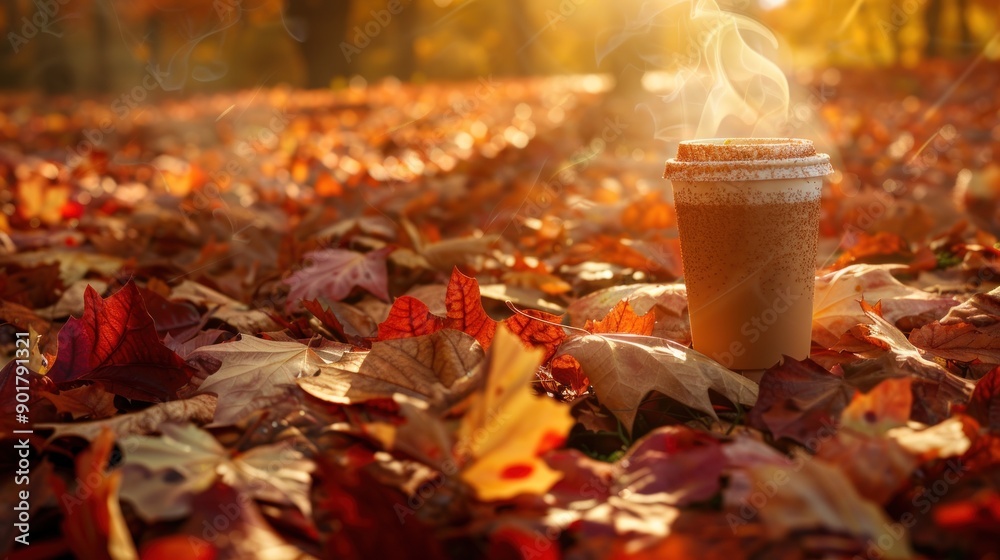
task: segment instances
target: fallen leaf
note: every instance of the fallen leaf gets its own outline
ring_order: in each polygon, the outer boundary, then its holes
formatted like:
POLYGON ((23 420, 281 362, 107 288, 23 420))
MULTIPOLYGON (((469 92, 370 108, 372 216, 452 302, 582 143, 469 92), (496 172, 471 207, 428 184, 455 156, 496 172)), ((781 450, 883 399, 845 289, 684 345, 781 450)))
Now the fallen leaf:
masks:
POLYGON ((798 361, 785 358, 783 362, 765 371, 760 382, 758 399, 748 416, 749 424, 759 429, 770 432, 776 440, 785 437, 803 444, 818 434, 824 427, 830 431, 835 430, 840 414, 850 401, 854 389, 844 381, 843 376, 827 371, 811 360, 798 361))
POLYGON ((651 310, 655 318, 652 336, 670 339, 685 345, 691 342, 687 305, 686 289, 683 284, 634 284, 622 286, 616 286, 596 291, 571 303, 568 310, 571 326, 582 327, 589 321, 605 316, 623 300, 627 300, 637 315, 646 316, 651 310))
POLYGON ((95 439, 88 450, 76 457, 76 486, 71 490, 62 479, 56 476, 50 476, 50 482, 58 496, 63 515, 62 531, 72 550, 87 551, 88 558, 96 560, 138 560, 138 556, 130 533, 119 505, 119 495, 122 472, 118 471, 108 472, 107 467, 115 441, 114 435, 108 430, 104 430, 95 439))
POLYGON ((928 426, 915 422, 910 422, 905 426, 889 429, 886 435, 897 443, 908 452, 916 457, 921 464, 937 459, 964 455, 971 447, 972 443, 969 438, 964 432, 964 425, 960 417, 952 417, 936 425, 928 426))
POLYGON ((871 436, 885 434, 889 429, 906 425, 910 417, 913 398, 911 391, 911 377, 885 379, 868 392, 855 394, 849 405, 845 408, 841 417, 841 426, 857 433, 871 436))
POLYGON ((177 335, 202 323, 201 313, 190 303, 181 301, 172 301, 146 288, 138 288, 140 294, 161 338, 168 334, 177 335))
POLYGON ((88 418, 92 420, 97 420, 113 416, 117 413, 117 409, 114 405, 114 394, 107 392, 100 383, 94 383, 75 388, 61 391, 57 393, 40 392, 41 396, 54 404, 58 412, 62 414, 70 414, 75 421, 81 418, 88 418))
POLYGON ((132 399, 154 402, 169 400, 175 397, 178 390, 189 381, 192 371, 182 359, 160 342, 152 319, 147 312, 135 284, 130 281, 117 292, 103 301, 94 289, 88 289, 85 294, 86 306, 81 319, 71 318, 58 333, 59 348, 56 362, 46 375, 55 383, 69 383, 79 381, 99 381, 111 392, 132 399))
POLYGON ((727 460, 722 450, 722 445, 710 434, 683 426, 669 426, 656 429, 632 444, 628 452, 615 462, 610 493, 643 502, 656 502, 681 507, 709 500, 721 490, 720 480, 727 465, 727 460))
POLYGON ((972 393, 974 384, 970 381, 956 376, 939 364, 924 357, 919 350, 908 341, 905 335, 871 308, 861 308, 866 320, 858 327, 860 335, 886 349, 880 357, 842 366, 848 382, 865 392, 889 377, 914 376, 917 380, 913 385, 914 391, 924 393, 914 401, 919 407, 919 413, 914 419, 933 424, 939 422, 948 416, 948 410, 952 403, 965 404, 972 393))
POLYGON ((831 438, 824 440, 816 452, 818 457, 837 467, 849 479, 860 494, 878 504, 885 504, 907 483, 910 476, 918 465, 917 459, 887 434, 890 429, 905 426, 909 418, 912 401, 910 387, 911 379, 905 378, 887 379, 867 393, 857 393, 844 411, 841 420, 841 429, 831 438))
MULTIPOLYGON (((175 530, 177 534, 185 536, 185 540, 193 539, 199 549, 207 538, 216 552, 216 560, 262 559, 267 560, 316 560, 316 556, 307 553, 300 548, 288 542, 262 514, 260 507, 243 492, 218 481, 205 491, 192 498, 191 503, 192 516, 175 530)), ((194 554, 192 549, 187 555, 194 554)), ((182 556, 186 559, 191 556, 182 556)))
POLYGON ((328 249, 312 252, 304 255, 309 264, 283 281, 291 288, 287 299, 289 307, 304 299, 314 299, 321 296, 337 301, 345 299, 357 287, 361 287, 382 300, 389 300, 386 257, 395 248, 386 247, 364 254, 352 251, 339 249, 328 249))
POLYGON ((446 293, 446 303, 447 315, 445 323, 446 328, 462 331, 474 337, 485 349, 489 348, 496 330, 496 321, 487 315, 482 304, 478 281, 463 274, 456 267, 452 273, 446 293))
POLYGON ((652 391, 657 391, 687 406, 716 418, 709 396, 710 389, 738 405, 752 406, 757 400, 758 387, 756 383, 723 367, 713 360, 666 339, 620 335, 585 335, 570 337, 561 347, 558 355, 568 354, 577 359, 589 379, 600 402, 612 412, 630 433, 640 403, 652 391))
MULTIPOLYGON (((318 354, 306 345, 296 342, 280 342, 242 336, 237 340, 201 348, 190 354, 189 359, 208 357, 222 362, 219 369, 208 377, 199 387, 199 392, 216 394, 219 398, 214 421, 216 425, 232 424, 294 389, 297 377, 314 375, 325 362, 318 354)), ((351 347, 344 345, 340 353, 346 352, 351 347)))
POLYGON ((536 397, 530 386, 544 354, 540 349, 526 349, 517 336, 502 327, 496 334, 493 345, 481 367, 486 379, 484 388, 472 396, 472 401, 460 424, 455 453, 465 465, 460 477, 471 486, 480 500, 487 501, 507 499, 524 493, 541 494, 548 490, 561 476, 541 459, 541 455, 560 445, 574 423, 568 406, 546 397, 536 397))
POLYGON ((193 497, 209 489, 218 481, 259 500, 294 506, 308 516, 311 510, 309 491, 314 464, 289 440, 257 446, 241 452, 227 450, 208 432, 191 424, 166 423, 159 427, 160 436, 128 436, 119 441, 124 454, 121 498, 134 504, 138 514, 147 522, 174 519, 190 514, 193 497), (169 473, 178 473, 184 480, 178 481, 169 473))
POLYGON ((503 324, 529 347, 539 347, 544 348, 543 363, 548 362, 566 338, 565 332, 560 325, 561 317, 544 312, 529 309, 519 312, 504 320, 503 324))
POLYGON ((322 400, 339 404, 352 404, 374 399, 391 399, 394 393, 399 392, 424 399, 436 409, 446 409, 472 391, 481 378, 473 374, 475 367, 482 361, 483 351, 471 336, 449 329, 422 336, 387 340, 375 342, 369 352, 354 353, 344 360, 317 368, 318 375, 302 375, 296 382, 304 391, 322 400))
POLYGON ((983 426, 994 432, 1000 432, 1000 365, 990 371, 976 383, 966 412, 978 421, 983 426))
POLYGON ((21 331, 26 331, 30 328, 43 335, 47 334, 51 327, 50 323, 46 320, 27 307, 7 301, 0 300, 0 322, 11 324, 18 328, 21 331))
POLYGON ((188 399, 178 400, 153 405, 140 411, 123 414, 101 420, 86 422, 35 424, 36 428, 53 430, 50 441, 61 437, 72 436, 80 437, 89 441, 94 439, 106 428, 120 438, 131 435, 140 435, 155 432, 163 423, 184 423, 207 424, 213 420, 217 399, 216 395, 197 395, 188 399))
POLYGON ((348 336, 343 325, 337 317, 335 313, 325 308, 319 301, 315 300, 302 300, 301 305, 310 313, 333 335, 338 337, 342 340, 347 340, 348 336))
POLYGON ((186 300, 210 308, 213 316, 229 324, 239 332, 252 334, 277 329, 278 325, 265 313, 258 309, 253 309, 249 305, 233 299, 219 292, 201 284, 186 279, 172 289, 172 299, 186 300))
POLYGON ((588 320, 584 328, 594 334, 609 333, 626 333, 647 336, 652 334, 655 321, 655 315, 648 313, 640 317, 636 314, 628 300, 623 299, 599 321, 588 320))
MULTIPOLYGON (((769 536, 774 540, 786 539, 795 532, 822 529, 854 536, 865 547, 870 539, 876 541, 893 522, 881 508, 861 495, 841 471, 821 461, 799 455, 794 463, 751 466, 740 470, 748 475, 748 480, 739 484, 731 484, 723 493, 727 516, 731 527, 740 527, 759 515, 769 536), (769 488, 762 506, 752 495, 761 488, 769 488)), ((906 538, 893 539, 884 547, 879 543, 880 558, 907 560, 913 556, 906 538)))
POLYGON ((444 319, 431 314, 429 308, 418 299, 404 295, 395 300, 389 312, 389 317, 378 325, 378 340, 385 340, 419 336, 433 333, 444 328, 444 319))
POLYGON ((815 291, 813 311, 813 340, 826 348, 832 348, 844 333, 859 323, 865 322, 865 318, 858 306, 857 301, 863 298, 870 301, 883 300, 883 316, 891 325, 907 317, 923 317, 925 322, 930 322, 945 315, 957 302, 953 297, 934 295, 902 284, 891 275, 892 270, 905 267, 890 265, 863 265, 854 265, 817 277, 815 291))
POLYGON ((842 253, 831 268, 840 269, 855 263, 897 263, 901 261, 907 261, 913 257, 913 253, 904 239, 895 233, 880 231, 873 234, 858 232, 855 244, 842 253))
POLYGON ((945 359, 967 362, 978 361, 990 364, 1000 364, 1000 288, 987 294, 976 293, 966 302, 951 309, 945 317, 911 332, 909 339, 912 344, 945 359))
MULTIPOLYGON (((521 308, 529 308, 541 310, 553 314, 561 314, 565 312, 564 306, 544 298, 545 294, 538 290, 501 284, 487 284, 479 286, 482 298, 503 303, 508 301, 521 308)), ((430 304, 431 300, 422 300, 430 304)))

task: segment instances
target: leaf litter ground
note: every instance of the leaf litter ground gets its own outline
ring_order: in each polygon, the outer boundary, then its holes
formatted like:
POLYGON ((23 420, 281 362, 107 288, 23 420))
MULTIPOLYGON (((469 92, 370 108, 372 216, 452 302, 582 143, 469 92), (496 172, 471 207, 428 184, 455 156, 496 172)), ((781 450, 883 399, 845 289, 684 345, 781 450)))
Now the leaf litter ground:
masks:
MULTIPOLYGON (((116 134, 69 162, 55 147, 76 144, 103 112, 35 97, 0 99, 12 120, 0 165, 6 184, 0 221, 0 328, 5 356, 0 388, 5 433, 18 428, 13 333, 30 332, 31 547, 10 547, 15 531, 9 507, 1 525, 9 558, 589 558, 602 557, 811 558, 980 558, 994 552, 1000 510, 1000 323, 998 194, 997 67, 970 75, 932 108, 962 68, 931 62, 919 72, 892 71, 892 88, 871 91, 871 73, 843 69, 838 92, 821 111, 839 167, 825 195, 811 358, 775 365, 755 383, 692 351, 672 206, 659 176, 662 159, 634 103, 572 78, 511 80, 461 114, 447 110, 449 99, 474 98, 474 85, 384 85, 333 92, 272 91, 251 100, 224 95, 152 103, 143 121, 116 122, 116 134), (292 117, 280 130, 266 128, 275 110, 292 117), (163 130, 182 119, 186 146, 163 130), (243 110, 216 118, 233 102, 243 110)), ((12 498, 18 489, 9 477, 2 488, 12 498)))

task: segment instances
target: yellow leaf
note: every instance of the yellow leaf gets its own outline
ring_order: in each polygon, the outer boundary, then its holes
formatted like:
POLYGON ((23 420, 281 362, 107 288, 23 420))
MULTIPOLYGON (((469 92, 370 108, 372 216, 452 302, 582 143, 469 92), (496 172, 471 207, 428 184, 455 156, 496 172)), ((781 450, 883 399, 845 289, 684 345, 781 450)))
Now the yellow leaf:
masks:
POLYGON ((481 500, 502 500, 526 493, 545 493, 561 476, 540 458, 541 454, 561 443, 574 423, 568 406, 548 398, 536 397, 531 388, 535 373, 542 360, 542 349, 526 349, 515 334, 503 327, 498 329, 484 364, 487 376, 484 390, 475 396, 460 425, 455 454, 467 464, 461 475, 462 479, 471 486, 481 500))

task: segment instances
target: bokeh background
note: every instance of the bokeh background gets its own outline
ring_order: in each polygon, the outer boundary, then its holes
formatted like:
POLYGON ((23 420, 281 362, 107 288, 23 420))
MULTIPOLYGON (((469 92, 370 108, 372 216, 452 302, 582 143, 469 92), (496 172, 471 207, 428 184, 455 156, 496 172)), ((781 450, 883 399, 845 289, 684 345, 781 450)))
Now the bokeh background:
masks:
MULTIPOLYGON (((261 84, 324 87, 346 83, 354 75, 370 81, 392 76, 405 81, 458 80, 488 75, 513 76, 607 72, 627 80, 646 70, 672 71, 682 62, 688 36, 683 15, 691 3, 647 0, 394 0, 3 0, 0 23, 8 40, 0 67, 0 88, 41 88, 49 92, 112 91, 131 86, 150 62, 172 74, 171 84, 186 92, 253 87, 261 84), (36 17, 37 37, 31 32, 31 18, 36 17), (625 33, 630 37, 624 44, 615 40, 625 33), (38 11, 54 13, 38 17, 38 11)), ((722 0, 718 6, 759 19, 781 39, 781 57, 787 68, 830 66, 865 67, 899 66, 913 68, 928 59, 972 57, 983 51, 989 59, 1000 57, 1000 45, 987 46, 998 30, 999 3, 995 0, 722 0)))

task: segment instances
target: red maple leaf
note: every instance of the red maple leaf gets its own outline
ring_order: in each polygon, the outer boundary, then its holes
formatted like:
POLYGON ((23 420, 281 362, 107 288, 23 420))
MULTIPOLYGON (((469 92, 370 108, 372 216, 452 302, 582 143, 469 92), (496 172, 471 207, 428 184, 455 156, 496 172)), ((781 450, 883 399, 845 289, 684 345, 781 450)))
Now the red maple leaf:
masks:
POLYGON ((541 311, 528 309, 515 314, 504 321, 505 325, 515 334, 519 336, 527 345, 534 347, 541 347, 546 351, 542 362, 547 362, 555 353, 557 349, 566 338, 565 332, 561 327, 555 326, 562 320, 559 316, 541 311))
POLYGON ((385 321, 378 325, 378 340, 385 340, 412 337, 431 334, 444 328, 444 319, 431 313, 427 305, 413 297, 404 295, 395 300, 385 321))
POLYGON ((600 321, 587 320, 584 328, 593 333, 628 333, 648 336, 652 333, 655 322, 655 314, 648 312, 644 315, 640 316, 635 313, 628 299, 623 299, 600 321))
POLYGON ((461 273, 456 266, 453 272, 447 288, 445 301, 447 312, 447 317, 445 321, 445 328, 460 330, 474 337, 485 349, 489 347, 495 333, 497 322, 487 315, 481 301, 481 295, 478 281, 461 273))
POLYGON ((348 336, 341 322, 331 310, 324 308, 322 304, 315 298, 310 300, 302 300, 302 306, 311 313, 332 333, 339 336, 343 340, 348 340, 348 336))
POLYGON ((577 394, 581 394, 586 391, 590 384, 589 379, 584 372, 582 366, 578 360, 569 354, 563 354, 552 360, 550 365, 552 378, 561 385, 568 387, 577 394))
POLYGON ((72 318, 59 330, 57 360, 46 376, 57 384, 81 381, 101 381, 109 391, 127 398, 151 402, 165 401, 174 398, 178 389, 187 383, 193 372, 179 356, 161 343, 154 324, 134 283, 130 280, 118 292, 103 300, 93 288, 88 286, 84 295, 84 312, 81 318, 72 318))

